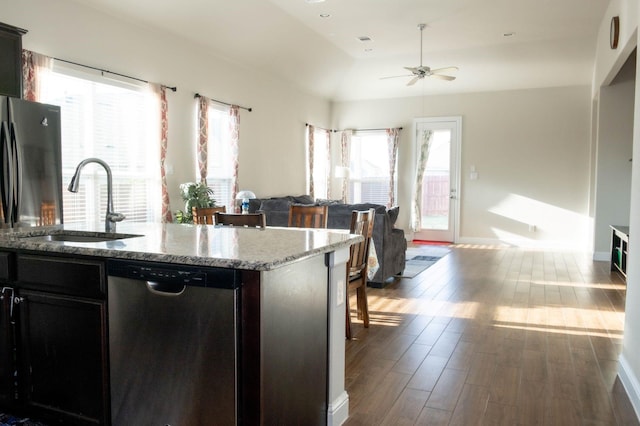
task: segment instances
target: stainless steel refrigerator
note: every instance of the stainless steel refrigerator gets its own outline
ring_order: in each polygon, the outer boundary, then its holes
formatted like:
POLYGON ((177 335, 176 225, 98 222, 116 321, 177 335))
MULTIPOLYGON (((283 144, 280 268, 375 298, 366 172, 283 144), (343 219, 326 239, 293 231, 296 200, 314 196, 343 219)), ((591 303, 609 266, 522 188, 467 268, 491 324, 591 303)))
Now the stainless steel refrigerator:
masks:
POLYGON ((0 210, 0 227, 38 226, 63 223, 60 107, 28 101, 16 98, 0 96, 0 202, 2 206, 0 210))

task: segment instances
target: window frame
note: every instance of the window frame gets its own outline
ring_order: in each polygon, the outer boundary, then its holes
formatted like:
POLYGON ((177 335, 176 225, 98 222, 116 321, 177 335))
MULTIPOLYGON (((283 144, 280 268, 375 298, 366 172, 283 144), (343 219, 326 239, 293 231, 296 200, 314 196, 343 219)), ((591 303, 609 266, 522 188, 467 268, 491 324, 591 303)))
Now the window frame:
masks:
MULTIPOLYGON (((350 172, 348 180, 348 184, 349 188, 347 196, 347 202, 352 204, 367 203, 387 205, 389 201, 389 184, 390 180, 389 167, 389 160, 388 137, 385 130, 360 130, 353 133, 350 141, 349 166, 350 172), (366 159, 361 158, 362 146, 370 143, 379 143, 384 146, 377 147, 377 151, 373 157, 373 164, 380 156, 380 151, 384 152, 384 157, 385 161, 379 165, 386 175, 368 176, 362 176, 363 164, 366 159), (374 198, 363 199, 364 186, 368 184, 381 187, 382 192, 375 191, 385 195, 374 198)), ((397 199, 398 187, 398 182, 395 178, 394 185, 394 198, 397 199)), ((396 155, 396 164, 394 165, 397 177, 398 163, 398 159, 396 155)))
MULTIPOLYGON (((42 75, 40 102, 60 105, 62 113, 61 133, 62 157, 61 171, 63 178, 63 219, 65 223, 80 223, 103 220, 107 202, 107 182, 106 173, 102 167, 89 165, 83 169, 79 192, 73 195, 65 189, 79 162, 86 158, 97 157, 107 162, 112 170, 114 209, 125 214, 129 222, 159 222, 161 218, 160 133, 160 102, 149 84, 104 76, 98 72, 71 64, 54 61, 53 68, 42 75), (111 146, 116 150, 126 148, 126 152, 141 153, 145 155, 124 154, 114 151, 111 157, 103 155, 109 148, 109 144, 97 145, 101 137, 98 133, 118 124, 114 122, 104 124, 101 128, 96 125, 96 118, 101 119, 106 117, 94 112, 97 106, 118 108, 117 104, 105 105, 110 96, 120 102, 123 98, 117 94, 107 94, 102 100, 95 94, 110 87, 118 93, 129 94, 138 98, 133 108, 143 119, 142 125, 136 123, 136 128, 143 128, 134 136, 127 136, 130 132, 119 134, 111 140, 120 140, 120 144, 111 146), (65 126, 65 111, 69 111, 69 105, 60 99, 80 98, 82 89, 91 95, 78 104, 74 99, 71 104, 83 114, 81 124, 68 119, 65 126), (67 78, 70 83, 75 79, 79 80, 78 85, 60 86, 67 78), (85 108, 89 104, 92 112, 86 113, 85 108), (145 159, 137 164, 136 159, 145 159), (121 191, 122 186, 130 190, 121 191)), ((121 119, 117 114, 110 118, 121 119)))

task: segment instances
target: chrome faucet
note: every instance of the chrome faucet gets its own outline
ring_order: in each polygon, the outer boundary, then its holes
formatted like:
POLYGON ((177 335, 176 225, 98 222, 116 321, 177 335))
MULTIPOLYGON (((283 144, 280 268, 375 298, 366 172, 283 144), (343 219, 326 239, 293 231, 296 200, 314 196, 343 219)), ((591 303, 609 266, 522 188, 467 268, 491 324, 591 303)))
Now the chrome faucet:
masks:
POLYGON ((79 163, 73 176, 68 186, 69 192, 77 193, 79 186, 79 181, 82 168, 89 163, 96 163, 101 165, 105 169, 107 176, 107 188, 108 194, 107 207, 105 221, 105 232, 116 232, 116 223, 121 221, 126 218, 123 214, 114 212, 112 192, 112 175, 111 170, 107 163, 100 159, 96 158, 87 158, 79 163))

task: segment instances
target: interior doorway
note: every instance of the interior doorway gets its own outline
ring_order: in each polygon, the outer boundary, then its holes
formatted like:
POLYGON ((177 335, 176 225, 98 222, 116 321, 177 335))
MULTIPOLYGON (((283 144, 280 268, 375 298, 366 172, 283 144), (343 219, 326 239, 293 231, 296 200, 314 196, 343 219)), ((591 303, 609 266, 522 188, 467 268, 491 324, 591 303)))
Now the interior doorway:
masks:
POLYGON ((459 215, 459 177, 461 130, 461 117, 436 117, 415 119, 414 124, 415 129, 414 138, 416 149, 416 158, 420 158, 419 152, 420 148, 419 140, 426 134, 430 135, 429 152, 422 180, 422 186, 420 228, 414 234, 414 239, 421 240, 449 242, 456 242, 458 233, 459 215))

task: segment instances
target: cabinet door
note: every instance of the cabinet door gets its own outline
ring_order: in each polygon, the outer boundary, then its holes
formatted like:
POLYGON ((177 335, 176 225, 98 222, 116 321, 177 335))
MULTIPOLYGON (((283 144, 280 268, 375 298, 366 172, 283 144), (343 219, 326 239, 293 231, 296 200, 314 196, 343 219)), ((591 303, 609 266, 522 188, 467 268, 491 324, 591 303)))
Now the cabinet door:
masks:
POLYGON ((20 318, 20 343, 22 358, 20 369, 22 390, 28 412, 40 415, 45 419, 63 424, 107 424, 107 390, 105 311, 105 302, 63 296, 21 289, 20 318))
POLYGON ((15 365, 14 354, 13 333, 14 327, 11 316, 11 305, 14 292, 12 288, 2 288, 0 302, 0 407, 10 408, 15 401, 15 390, 14 379, 15 365))
POLYGON ((22 68, 21 64, 22 58, 22 44, 21 37, 26 31, 12 26, 0 23, 0 94, 22 98, 22 68))

